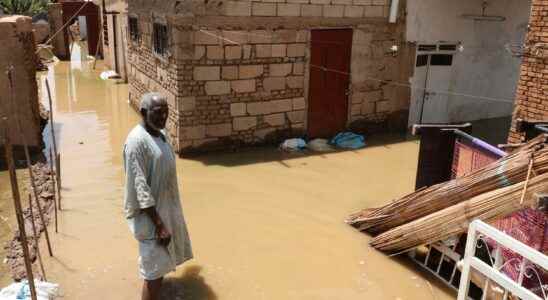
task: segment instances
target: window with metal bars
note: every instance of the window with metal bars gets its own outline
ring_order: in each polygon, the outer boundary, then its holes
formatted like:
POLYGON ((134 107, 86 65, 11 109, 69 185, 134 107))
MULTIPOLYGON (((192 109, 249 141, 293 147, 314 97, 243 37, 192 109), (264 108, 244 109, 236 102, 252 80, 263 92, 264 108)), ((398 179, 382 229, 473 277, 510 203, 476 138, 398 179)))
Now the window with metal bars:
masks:
POLYGON ((168 44, 168 34, 167 25, 158 23, 154 23, 153 26, 153 42, 154 52, 159 55, 165 55, 167 54, 168 44))
POLYGON ((140 39, 140 33, 138 23, 138 19, 135 17, 129 17, 128 20, 129 34, 132 41, 139 41, 140 39))

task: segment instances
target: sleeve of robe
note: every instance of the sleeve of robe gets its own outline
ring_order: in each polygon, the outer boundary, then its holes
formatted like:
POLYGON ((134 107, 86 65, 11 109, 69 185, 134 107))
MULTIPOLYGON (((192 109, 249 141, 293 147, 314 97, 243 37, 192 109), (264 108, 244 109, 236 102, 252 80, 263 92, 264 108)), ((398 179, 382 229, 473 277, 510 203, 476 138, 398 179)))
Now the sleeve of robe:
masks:
POLYGON ((129 139, 124 148, 124 159, 126 175, 126 187, 129 198, 128 200, 132 201, 131 206, 136 209, 143 209, 155 206, 156 202, 152 195, 150 187, 147 181, 147 163, 145 148, 141 141, 137 141, 133 139, 129 139))

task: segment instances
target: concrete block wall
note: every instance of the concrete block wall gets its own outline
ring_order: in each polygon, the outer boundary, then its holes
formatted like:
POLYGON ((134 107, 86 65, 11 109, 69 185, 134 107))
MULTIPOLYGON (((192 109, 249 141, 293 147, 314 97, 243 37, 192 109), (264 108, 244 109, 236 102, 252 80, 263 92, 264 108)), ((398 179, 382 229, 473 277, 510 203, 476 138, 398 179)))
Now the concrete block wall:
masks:
POLYGON ((241 0, 243 1, 227 1, 222 15, 229 16, 267 16, 290 17, 320 17, 339 18, 384 17, 388 16, 389 4, 389 0, 271 0, 249 1, 241 0))
MULTIPOLYGON (((0 117, 7 116, 11 126, 9 132, 12 144, 20 146, 24 145, 25 139, 29 146, 38 147, 42 146, 41 124, 36 77, 36 66, 37 58, 35 53, 36 49, 31 18, 22 16, 0 16, 0 61, 0 90, 3 94, 0 98, 0 117), (14 67, 14 99, 11 99, 8 79, 5 72, 9 67, 14 67), (18 121, 21 127, 20 131, 16 131, 18 121)), ((0 121, 0 146, 4 140, 4 129, 0 121)))
POLYGON ((231 0, 227 1, 219 0, 202 1, 198 0, 181 1, 171 0, 154 1, 148 0, 128 0, 131 12, 144 11, 150 9, 159 14, 173 14, 185 17, 208 16, 251 17, 316 17, 339 18, 378 18, 387 17, 389 12, 390 0, 251 0, 231 0), (150 4, 154 2, 154 6, 150 4))
MULTIPOLYGON (((523 141, 524 135, 515 131, 515 120, 519 118, 529 121, 548 121, 548 51, 545 50, 537 53, 533 51, 526 53, 522 60, 515 102, 515 106, 513 114, 513 119, 508 140, 509 143, 517 143, 523 141)), ((540 0, 533 0, 528 35, 527 33, 526 44, 530 47, 548 42, 548 1, 540 0)))
POLYGON ((204 144, 213 144, 223 137, 248 143, 260 142, 268 135, 278 130, 304 128, 304 63, 307 55, 306 46, 308 35, 307 31, 291 30, 203 30, 179 32, 175 29, 174 36, 188 35, 192 37, 193 57, 185 56, 181 57, 181 63, 187 67, 183 71, 183 78, 189 78, 181 83, 179 92, 183 96, 179 105, 182 115, 180 119, 180 140, 183 147, 197 148, 204 144))
POLYGON ((144 0, 134 0, 129 2, 129 15, 138 17, 141 34, 140 42, 129 42, 128 61, 131 102, 136 106, 142 93, 155 90, 166 93, 171 100, 170 132, 172 137, 177 139, 176 149, 181 152, 197 149, 222 147, 228 143, 249 144, 262 143, 283 134, 302 134, 306 132, 308 99, 307 99, 311 30, 318 28, 351 28, 354 33, 351 58, 350 90, 352 94, 348 98, 348 125, 361 122, 385 122, 394 112, 405 111, 409 106, 409 91, 400 91, 386 83, 392 81, 406 82, 409 77, 408 56, 392 56, 386 52, 395 42, 404 40, 404 22, 394 25, 387 23, 389 0, 322 0, 236 1, 209 1, 207 13, 203 12, 202 2, 190 2, 172 6, 168 2, 152 7, 144 0), (169 39, 169 54, 162 58, 152 53, 151 36, 154 18, 163 15, 162 21, 168 25, 169 39), (292 4, 292 16, 280 16, 290 12, 284 10, 285 5, 292 4), (366 10, 378 12, 371 17, 365 17, 366 10), (350 10, 359 6, 357 13, 350 10))

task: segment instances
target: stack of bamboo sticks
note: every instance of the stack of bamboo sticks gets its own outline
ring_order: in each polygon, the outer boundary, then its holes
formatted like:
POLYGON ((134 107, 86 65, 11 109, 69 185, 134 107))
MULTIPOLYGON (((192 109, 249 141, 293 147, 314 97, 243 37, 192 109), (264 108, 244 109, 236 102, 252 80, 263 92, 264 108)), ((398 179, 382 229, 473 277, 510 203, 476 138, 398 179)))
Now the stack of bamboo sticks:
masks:
POLYGON ((546 137, 541 137, 531 141, 507 156, 463 177, 429 187, 409 194, 382 207, 364 210, 349 217, 346 222, 362 230, 374 234, 378 234, 447 208, 476 196, 495 190, 517 184, 525 180, 527 176, 531 159, 533 159, 532 170, 534 175, 540 175, 548 172, 548 147, 544 148, 546 137))
POLYGON ((471 199, 441 210, 388 231, 378 236, 371 241, 372 246, 383 251, 393 253, 406 251, 423 244, 427 244, 448 238, 466 232, 470 223, 477 218, 486 222, 490 222, 524 208, 537 206, 535 194, 548 192, 548 172, 531 179, 528 184, 526 194, 521 204, 520 197, 524 189, 525 181, 489 192, 481 194, 471 199))

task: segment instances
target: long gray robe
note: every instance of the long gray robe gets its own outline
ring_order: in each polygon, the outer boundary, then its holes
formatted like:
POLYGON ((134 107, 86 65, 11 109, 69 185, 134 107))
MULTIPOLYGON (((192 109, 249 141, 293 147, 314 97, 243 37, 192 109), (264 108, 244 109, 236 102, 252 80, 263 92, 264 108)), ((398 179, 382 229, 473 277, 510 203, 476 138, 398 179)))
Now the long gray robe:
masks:
POLYGON ((139 243, 139 266, 141 276, 147 280, 155 280, 174 270, 179 265, 193 257, 191 245, 180 202, 176 170, 175 155, 169 143, 161 138, 150 135, 142 125, 137 125, 128 135, 124 148, 124 163, 126 175, 125 200, 124 208, 130 229, 139 243), (159 245, 155 238, 155 226, 150 218, 142 209, 154 206, 172 237, 170 244, 166 247, 159 245))

